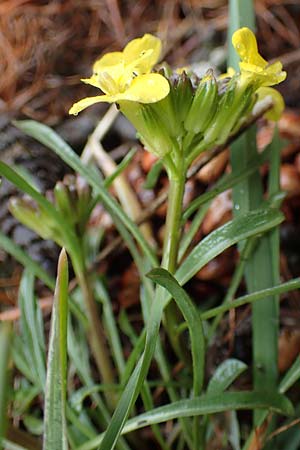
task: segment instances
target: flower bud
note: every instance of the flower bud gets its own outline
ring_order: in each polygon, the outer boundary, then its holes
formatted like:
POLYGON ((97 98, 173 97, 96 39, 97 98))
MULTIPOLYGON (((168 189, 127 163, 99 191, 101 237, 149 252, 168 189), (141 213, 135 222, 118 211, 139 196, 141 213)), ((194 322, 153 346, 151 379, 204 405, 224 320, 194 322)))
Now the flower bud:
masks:
POLYGON ((85 179, 78 175, 77 176, 75 182, 77 194, 78 198, 76 206, 77 212, 77 216, 79 232, 83 232, 88 221, 91 213, 94 206, 94 201, 92 195, 92 189, 85 180, 85 179))
POLYGON ((218 89, 217 83, 212 71, 208 71, 207 75, 202 79, 195 93, 193 101, 184 123, 185 129, 196 134, 204 132, 209 125, 211 121, 214 116, 217 109, 218 89))
MULTIPOLYGON (((174 109, 176 113, 177 120, 177 124, 183 124, 190 110, 193 99, 193 88, 190 79, 184 70, 174 81, 170 91, 170 94, 173 98, 174 109)), ((180 128, 182 129, 182 125, 180 128)))
POLYGON ((213 119, 204 134, 204 141, 209 145, 220 145, 226 141, 233 130, 240 121, 241 118, 248 112, 249 112, 254 102, 254 89, 251 85, 245 89, 240 89, 238 76, 234 76, 230 82, 225 93, 224 93, 219 102, 217 111, 213 119))
POLYGON ((59 242, 60 240, 60 232, 52 218, 47 212, 41 208, 30 198, 24 196, 23 198, 11 197, 9 204, 9 210, 17 220, 26 226, 34 231, 45 240, 50 239, 59 242))
POLYGON ((76 204, 73 202, 71 202, 70 193, 69 189, 65 186, 63 182, 60 181, 56 183, 54 189, 54 193, 55 201, 57 209, 61 212, 65 219, 70 224, 74 226, 77 220, 76 213, 76 204))

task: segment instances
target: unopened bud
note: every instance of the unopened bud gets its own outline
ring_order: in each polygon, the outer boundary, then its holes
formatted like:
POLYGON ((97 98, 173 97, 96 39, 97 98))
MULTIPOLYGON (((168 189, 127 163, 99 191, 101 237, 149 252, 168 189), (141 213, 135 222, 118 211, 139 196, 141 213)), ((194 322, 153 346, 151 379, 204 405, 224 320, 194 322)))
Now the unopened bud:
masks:
POLYGON ((218 109, 212 121, 204 134, 204 139, 207 145, 220 145, 226 141, 231 133, 237 128, 237 125, 246 113, 250 111, 254 101, 253 89, 251 86, 243 90, 239 89, 238 81, 236 77, 233 77, 228 86, 226 91, 219 102, 218 109))
POLYGON ((54 240, 58 243, 59 231, 56 226, 54 222, 49 214, 38 206, 31 199, 24 196, 23 198, 11 197, 9 204, 9 210, 17 220, 35 232, 45 240, 49 239, 54 240))
POLYGON ((74 225, 76 222, 76 208, 75 204, 71 201, 69 189, 60 181, 56 183, 54 190, 55 201, 57 209, 61 212, 65 219, 69 224, 74 225))
POLYGON ((207 75, 202 79, 196 91, 191 107, 184 123, 186 130, 195 133, 193 134, 203 133, 210 124, 216 112, 218 104, 218 88, 216 80, 213 74, 210 70, 207 75))

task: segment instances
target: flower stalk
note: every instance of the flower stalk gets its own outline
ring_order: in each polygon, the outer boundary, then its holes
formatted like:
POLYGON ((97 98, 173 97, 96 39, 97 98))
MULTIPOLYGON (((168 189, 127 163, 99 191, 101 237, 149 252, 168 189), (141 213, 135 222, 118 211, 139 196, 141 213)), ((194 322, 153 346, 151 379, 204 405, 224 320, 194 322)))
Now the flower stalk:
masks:
MULTIPOLYGON (((186 179, 186 169, 184 165, 184 160, 183 153, 179 153, 178 158, 181 162, 177 162, 176 166, 179 170, 175 173, 169 171, 169 182, 168 205, 164 238, 163 255, 161 263, 161 267, 166 269, 172 274, 174 274, 177 268, 178 252, 182 230, 181 223, 183 199, 186 179)), ((178 326, 180 322, 180 313, 174 301, 171 301, 167 306, 165 310, 164 321, 165 327, 172 346, 177 355, 185 361, 184 353, 181 347, 178 331, 178 326)))

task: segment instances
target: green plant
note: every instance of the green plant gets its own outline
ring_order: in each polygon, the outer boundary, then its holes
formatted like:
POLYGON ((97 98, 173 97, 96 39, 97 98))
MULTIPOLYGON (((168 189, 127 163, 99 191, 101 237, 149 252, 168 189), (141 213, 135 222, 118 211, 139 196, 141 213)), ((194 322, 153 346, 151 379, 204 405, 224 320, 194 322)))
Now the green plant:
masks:
MULTIPOLYGON (((111 176, 103 181, 96 170, 85 164, 57 134, 46 126, 33 121, 17 122, 19 128, 53 150, 76 172, 76 176, 57 183, 52 203, 13 169, 0 161, 0 173, 28 196, 11 200, 11 211, 21 221, 46 239, 52 239, 64 248, 59 259, 57 280, 53 280, 7 237, 0 235, 0 245, 27 267, 23 275, 19 298, 22 325, 12 344, 13 362, 22 375, 22 385, 13 401, 13 409, 23 415, 26 428, 37 435, 44 433, 43 449, 48 450, 66 449, 89 450, 96 448, 103 450, 140 448, 138 429, 149 425, 161 448, 167 450, 172 448, 198 450, 205 449, 211 434, 211 415, 243 409, 255 410, 255 425, 248 428, 249 439, 244 439, 244 448, 251 444, 255 426, 262 426, 271 414, 293 415, 293 407, 285 393, 300 376, 298 359, 280 384, 277 375, 277 306, 279 294, 300 287, 300 279, 280 284, 278 273, 278 226, 284 219, 279 209, 281 198, 278 181, 280 143, 277 137, 260 156, 254 147, 255 129, 248 130, 233 145, 233 173, 222 178, 212 190, 198 197, 184 210, 183 205, 184 188, 191 166, 203 151, 213 155, 242 133, 254 119, 264 114, 277 118, 282 108, 281 96, 269 87, 283 80, 286 75, 280 63, 269 64, 259 55, 254 35, 247 27, 234 32, 233 43, 241 59, 240 70, 229 70, 225 77, 217 77, 210 71, 195 83, 190 72, 174 72, 166 65, 157 73, 150 72, 159 59, 161 42, 150 34, 133 41, 122 51, 106 55, 95 63, 92 77, 85 81, 102 90, 106 94, 81 100, 70 111, 75 113, 96 102, 117 102, 121 111, 134 125, 144 146, 159 158, 169 177, 168 204, 162 258, 159 265, 159 251, 149 243, 138 226, 125 212, 107 189, 123 171, 128 161, 122 161, 111 176), (141 286, 141 306, 144 327, 139 335, 124 311, 119 327, 105 283, 93 267, 94 243, 87 225, 95 206, 99 201, 109 213, 138 270, 141 286), (254 388, 248 391, 227 390, 247 366, 237 359, 228 359, 218 366, 209 380, 205 383, 205 366, 208 343, 214 335, 223 313, 250 302, 258 313, 254 315, 254 388), (183 287, 207 263, 235 244, 239 246, 241 257, 223 304, 216 307, 199 308, 183 287), (238 213, 234 219, 212 232, 190 250, 190 245, 212 199, 232 186, 238 213), (34 293, 34 276, 38 277, 51 289, 55 288, 47 367, 45 361, 44 325, 34 293), (172 379, 168 351, 158 337, 162 323, 175 356, 184 367, 176 384, 172 379), (155 382, 166 390, 167 404, 157 406, 152 395, 153 380, 147 378, 152 359, 155 359, 160 380, 155 382), (262 162, 271 161, 268 199, 263 199, 258 170, 262 162), (69 293, 66 251, 69 255, 78 285, 69 293), (233 300, 245 270, 249 294, 233 300), (31 405, 40 396, 45 398, 44 422, 39 410, 31 405), (166 438, 161 423, 176 419, 170 438, 166 438), (130 341, 131 353, 126 363, 122 347, 124 336, 130 341), (183 226, 193 213, 189 234, 182 235, 183 226), (145 412, 139 414, 134 406, 139 396, 145 412), (258 343, 263 344, 264 352, 260 352, 258 343), (91 364, 90 352, 97 369, 91 364), (244 192, 241 200, 241 185, 244 192)), ((241 443, 237 417, 233 412, 230 417, 230 427, 235 429, 235 436, 223 437, 238 449, 241 443)), ((3 439, 6 448, 40 448, 40 440, 23 447, 19 440, 3 439)), ((236 13, 238 3, 232 2, 232 27, 239 28, 247 24, 236 13)))

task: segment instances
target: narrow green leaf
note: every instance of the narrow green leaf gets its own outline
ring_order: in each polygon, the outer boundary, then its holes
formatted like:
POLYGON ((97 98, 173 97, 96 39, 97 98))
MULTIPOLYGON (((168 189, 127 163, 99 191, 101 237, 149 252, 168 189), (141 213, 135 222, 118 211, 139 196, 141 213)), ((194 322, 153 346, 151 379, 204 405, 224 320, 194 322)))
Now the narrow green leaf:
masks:
MULTIPOLYGON (((23 374, 26 379, 32 383, 36 387, 37 382, 36 375, 34 370, 31 366, 26 354, 25 349, 24 343, 22 339, 22 336, 15 334, 12 340, 12 348, 11 350, 13 362, 17 369, 23 374)), ((39 394, 41 391, 40 387, 38 387, 39 394)))
MULTIPOLYGON (((271 386, 275 387, 277 383, 278 335, 279 320, 278 313, 278 300, 273 297, 254 304, 252 310, 252 337, 253 359, 253 375, 255 388, 267 389, 271 386)), ((272 240, 270 236, 264 236, 258 241, 257 245, 247 263, 245 272, 247 288, 249 293, 275 285, 278 281, 278 260, 274 261, 273 257, 278 253, 278 235, 274 231, 272 240)), ((233 212, 236 217, 262 206, 263 201, 263 185, 259 170, 233 188, 233 201, 234 205, 233 212)), ((234 31, 241 27, 247 27, 255 31, 255 13, 253 0, 229 0, 229 65, 239 71, 239 59, 231 43, 231 37, 234 31)), ((256 127, 254 125, 231 145, 231 163, 233 175, 238 174, 258 155, 256 143, 256 127)), ((255 413, 254 422, 258 418, 255 413)))
POLYGON ((235 186, 252 174, 268 159, 271 151, 271 146, 269 145, 260 155, 256 156, 253 160, 249 161, 246 167, 236 174, 231 173, 224 176, 220 179, 212 189, 196 198, 190 203, 184 212, 182 218, 182 222, 185 222, 190 216, 194 212, 202 205, 206 203, 214 198, 219 194, 235 186))
POLYGON ((254 292, 238 298, 234 300, 229 303, 221 305, 218 307, 212 308, 202 313, 202 319, 205 320, 212 318, 229 310, 243 305, 265 299, 272 295, 277 295, 294 290, 300 288, 300 278, 296 278, 280 285, 254 292))
POLYGON ((20 285, 18 301, 21 313, 20 321, 21 325, 22 342, 24 346, 24 352, 30 367, 34 374, 36 384, 40 387, 41 391, 44 390, 46 377, 45 358, 45 348, 43 336, 41 335, 38 306, 34 294, 34 276, 30 270, 26 268, 23 273, 20 285))
MULTIPOLYGON (((167 270, 160 268, 152 270, 148 275, 148 277, 164 288, 171 294, 183 316, 187 324, 189 331, 191 344, 191 348, 193 371, 193 396, 199 396, 203 388, 205 365, 205 341, 201 317, 196 307, 183 288, 178 283, 176 279, 167 270)), ((198 422, 195 418, 192 433, 193 441, 191 445, 193 449, 199 447, 200 435, 200 431, 198 422)), ((190 438, 190 431, 188 425, 183 420, 183 426, 186 431, 186 435, 190 438)), ((179 338, 178 332, 175 328, 174 332, 177 336, 179 338)), ((174 404, 174 399, 172 399, 174 404)))
POLYGON ((270 208, 268 209, 259 209, 240 216, 224 225, 211 233, 198 244, 188 256, 182 264, 176 273, 176 278, 180 284, 184 284, 206 264, 216 256, 232 245, 249 237, 264 233, 282 222, 284 218, 281 212, 270 208))
POLYGON ((103 306, 103 314, 108 337, 112 351, 112 355, 119 373, 119 377, 121 377, 123 373, 125 368, 125 364, 124 355, 123 355, 120 337, 115 319, 112 308, 112 303, 106 290, 103 284, 99 279, 94 284, 95 290, 95 294, 101 302, 103 306))
POLYGON ((56 213, 52 210, 55 210, 53 205, 34 187, 24 178, 18 173, 9 166, 2 161, 0 161, 0 174, 7 179, 17 187, 23 192, 27 194, 31 197, 42 207, 46 210, 52 211, 54 215, 56 213))
POLYGON ((12 256, 25 267, 29 269, 34 275, 44 282, 46 286, 53 290, 55 285, 54 281, 40 265, 36 262, 23 250, 9 238, 0 231, 0 247, 6 252, 12 256))
POLYGON ((128 421, 124 428, 124 433, 156 423, 160 423, 180 417, 188 417, 198 415, 214 414, 220 412, 232 410, 247 409, 262 409, 266 408, 277 413, 289 416, 293 414, 294 410, 292 405, 289 399, 281 394, 256 391, 251 392, 247 391, 241 392, 227 392, 215 394, 207 394, 197 398, 183 400, 157 408, 155 410, 146 412, 135 418, 128 421))
POLYGON ((5 446, 5 450, 30 450, 27 447, 21 446, 9 440, 5 439, 4 438, 3 443, 5 446))
POLYGON ((133 158, 138 148, 134 147, 126 154, 126 155, 123 159, 118 165, 114 172, 105 179, 103 183, 106 188, 110 187, 114 181, 126 168, 129 165, 133 158))
POLYGON ((290 368, 281 381, 279 387, 279 391, 280 393, 284 393, 293 386, 293 384, 299 380, 300 376, 300 356, 298 356, 290 368))
MULTIPOLYGON (((55 280, 47 274, 47 272, 35 261, 19 246, 6 236, 0 231, 0 247, 6 252, 15 258, 21 264, 28 269, 38 278, 45 283, 45 284, 49 289, 54 290, 55 286, 55 280)), ((80 310, 75 302, 71 302, 70 305, 71 310, 80 322, 85 322, 86 318, 80 310)))
MULTIPOLYGON (((290 401, 284 396, 275 392, 273 393, 256 391, 252 392, 246 391, 241 392, 225 392, 221 394, 206 394, 200 397, 182 400, 171 404, 160 407, 142 414, 128 421, 123 429, 122 434, 128 433, 150 425, 164 422, 182 417, 188 417, 211 414, 232 410, 266 409, 288 416, 293 414, 293 407, 290 401)), ((84 444, 75 450, 91 450, 98 447, 101 443, 104 435, 103 434, 84 444)))
POLYGON ((67 366, 67 325, 68 303, 68 265, 67 258, 64 248, 60 255, 58 265, 58 272, 55 291, 50 334, 48 357, 46 387, 44 425, 44 433, 43 450, 67 450, 68 446, 67 443, 66 420, 65 416, 66 412, 66 388, 67 366))
POLYGON ((181 311, 189 329, 191 344, 191 348, 193 367, 193 393, 195 397, 200 394, 203 386, 204 376, 205 352, 205 342, 201 317, 196 307, 184 289, 179 285, 177 281, 167 270, 160 268, 155 268, 147 276, 155 282, 166 289, 171 294, 180 310, 181 311))
MULTIPOLYGON (((193 240, 196 234, 200 228, 202 222, 212 202, 209 201, 201 206, 198 210, 192 220, 187 231, 183 236, 180 243, 178 254, 178 265, 180 265, 180 262, 184 256, 193 240)), ((199 200, 201 196, 200 195, 199 200)), ((184 216, 183 219, 184 221, 184 216)))
POLYGON ((157 183, 159 177, 161 173, 163 166, 163 164, 161 160, 159 160, 154 163, 154 164, 147 175, 146 179, 143 185, 143 188, 146 189, 153 189, 157 183))
MULTIPOLYGON (((279 392, 283 394, 300 378, 300 357, 298 356, 291 367, 285 375, 281 381, 279 385, 279 392)), ((259 420, 256 426, 258 427, 262 425, 268 416, 268 411, 262 411, 259 416, 259 420)), ((243 447, 243 450, 247 450, 252 442, 256 432, 254 429, 250 435, 243 447)))
POLYGON ((11 323, 1 323, 0 326, 0 449, 4 448, 2 440, 4 438, 6 429, 7 413, 8 387, 9 379, 9 370, 8 366, 10 354, 11 332, 11 323))
POLYGON ((241 436, 239 423, 236 411, 231 411, 229 414, 229 428, 228 439, 230 443, 232 446, 232 450, 241 450, 240 442, 241 440, 241 436))
POLYGON ((247 369, 247 365, 241 361, 234 359, 228 359, 220 364, 215 371, 209 382, 207 389, 207 393, 216 394, 225 391, 238 376, 247 369))

